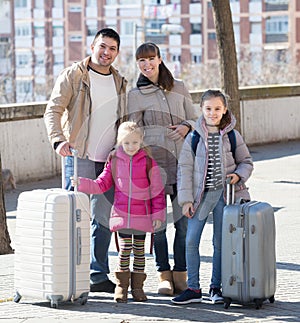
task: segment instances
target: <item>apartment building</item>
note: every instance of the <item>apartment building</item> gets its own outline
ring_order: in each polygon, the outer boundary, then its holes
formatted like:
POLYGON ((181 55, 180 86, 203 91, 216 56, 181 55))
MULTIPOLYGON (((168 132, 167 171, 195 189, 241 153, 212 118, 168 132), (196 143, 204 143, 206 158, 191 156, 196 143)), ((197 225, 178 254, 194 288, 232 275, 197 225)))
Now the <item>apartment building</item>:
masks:
MULTIPOLYGON (((121 34, 121 52, 116 63, 121 69, 127 66, 131 73, 134 65, 133 54, 136 47, 143 41, 153 41, 160 46, 164 58, 174 73, 180 75, 180 67, 187 63, 205 64, 218 58, 212 3, 208 0, 56 0, 0 0, 0 59, 1 95, 0 103, 35 101, 45 100, 49 97, 54 81, 61 70, 90 53, 90 43, 98 29, 108 26, 114 28, 121 34)), ((238 59, 250 53, 255 67, 259 66, 261 53, 268 51, 273 52, 273 59, 280 59, 282 52, 290 51, 292 63, 300 62, 300 0, 230 0, 238 59)))

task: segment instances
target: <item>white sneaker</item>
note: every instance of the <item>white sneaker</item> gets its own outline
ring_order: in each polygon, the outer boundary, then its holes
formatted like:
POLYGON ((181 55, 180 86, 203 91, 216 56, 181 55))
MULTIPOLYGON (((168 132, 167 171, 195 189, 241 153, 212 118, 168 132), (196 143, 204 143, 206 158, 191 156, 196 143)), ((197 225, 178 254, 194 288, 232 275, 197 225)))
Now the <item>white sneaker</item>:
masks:
POLYGON ((209 293, 210 295, 210 297, 209 297, 213 304, 217 304, 224 303, 224 299, 223 299, 221 290, 218 288, 211 288, 209 293))

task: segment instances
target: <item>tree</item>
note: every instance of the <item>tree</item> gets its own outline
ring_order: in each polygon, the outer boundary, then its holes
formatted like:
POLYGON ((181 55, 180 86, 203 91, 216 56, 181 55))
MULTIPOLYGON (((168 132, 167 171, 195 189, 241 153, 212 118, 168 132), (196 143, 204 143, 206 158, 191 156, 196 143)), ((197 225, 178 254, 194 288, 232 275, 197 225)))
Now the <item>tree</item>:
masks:
MULTIPOLYGON (((4 190, 3 186, 2 171, 0 174, 0 255, 9 254, 13 253, 13 250, 10 244, 11 242, 9 234, 7 227, 6 214, 4 198, 4 190)), ((0 157, 0 167, 2 170, 1 159, 1 154, 0 157)))
POLYGON ((237 120, 236 129, 241 130, 240 102, 239 89, 238 76, 237 59, 233 27, 232 18, 229 0, 212 0, 214 19, 217 38, 217 42, 220 58, 221 86, 225 93, 229 95, 230 99, 230 107, 237 120))

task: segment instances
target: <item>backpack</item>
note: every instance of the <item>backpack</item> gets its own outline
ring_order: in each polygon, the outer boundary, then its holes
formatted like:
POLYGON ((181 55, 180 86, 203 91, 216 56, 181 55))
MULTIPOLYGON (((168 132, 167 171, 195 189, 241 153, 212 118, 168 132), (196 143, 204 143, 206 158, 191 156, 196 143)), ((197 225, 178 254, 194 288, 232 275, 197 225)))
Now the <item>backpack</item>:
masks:
MULTIPOLYGON (((236 136, 234 130, 232 129, 226 134, 228 135, 231 146, 231 152, 234 159, 235 159, 236 141, 236 136)), ((194 155, 196 155, 197 146, 199 141, 200 136, 198 132, 195 130, 194 129, 191 135, 192 136, 191 145, 194 155)))

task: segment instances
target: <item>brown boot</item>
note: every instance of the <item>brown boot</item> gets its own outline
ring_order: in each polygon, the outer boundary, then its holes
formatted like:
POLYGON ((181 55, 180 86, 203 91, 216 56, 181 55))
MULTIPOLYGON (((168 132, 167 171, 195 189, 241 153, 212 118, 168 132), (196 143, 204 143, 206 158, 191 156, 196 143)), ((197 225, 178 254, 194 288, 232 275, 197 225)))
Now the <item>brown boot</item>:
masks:
POLYGON ((159 294, 172 296, 174 294, 174 290, 172 272, 170 271, 161 271, 163 272, 158 272, 158 275, 160 282, 158 286, 158 292, 159 294))
POLYGON ((131 291, 134 301, 141 302, 146 301, 147 299, 147 297, 144 292, 143 288, 143 284, 146 279, 147 276, 146 273, 140 272, 132 272, 131 275, 131 291))
POLYGON ((181 294, 179 293, 181 293, 188 288, 187 285, 187 273, 186 271, 182 272, 178 271, 173 271, 173 280, 175 293, 181 294))
POLYGON ((123 272, 115 272, 116 284, 115 292, 114 296, 114 300, 117 302, 122 303, 126 303, 128 298, 128 291, 130 276, 130 271, 125 271, 123 272))

